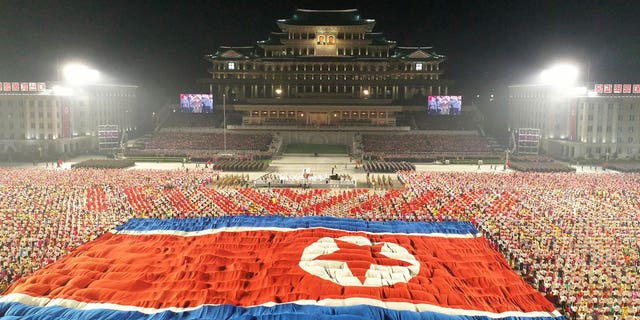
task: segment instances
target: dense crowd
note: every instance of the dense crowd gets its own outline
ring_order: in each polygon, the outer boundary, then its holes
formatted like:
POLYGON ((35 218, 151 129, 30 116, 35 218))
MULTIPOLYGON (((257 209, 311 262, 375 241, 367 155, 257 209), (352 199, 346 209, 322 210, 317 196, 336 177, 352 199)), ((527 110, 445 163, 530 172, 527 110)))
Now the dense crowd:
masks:
POLYGON ((107 170, 89 169, 61 170, 30 168, 26 169, 0 169, 0 219, 5 224, 0 230, 0 289, 6 288, 8 284, 56 260, 85 242, 91 240, 132 217, 184 217, 241 214, 263 215, 276 214, 293 216, 324 215, 386 221, 397 219, 412 221, 468 220, 475 224, 495 247, 503 252, 511 266, 559 307, 571 320, 595 316, 629 320, 640 314, 640 176, 633 174, 590 175, 529 173, 433 173, 409 171, 397 174, 404 186, 400 189, 340 189, 336 190, 264 189, 213 186, 224 177, 220 172, 205 170, 107 170))
POLYGON ((250 160, 228 159, 224 159, 219 161, 218 161, 213 164, 214 169, 218 170, 229 171, 264 171, 268 168, 269 164, 268 162, 260 160, 250 160))
POLYGON ((486 138, 481 136, 471 135, 448 135, 426 134, 408 134, 406 135, 363 135, 363 142, 364 150, 368 152, 383 152, 387 153, 400 152, 406 153, 411 152, 486 152, 490 151, 486 138))
POLYGON ((496 248, 503 252, 513 268, 517 270, 536 288, 559 307, 569 319, 634 319, 640 316, 640 279, 638 275, 640 268, 640 175, 608 175, 606 180, 600 175, 524 173, 503 175, 445 174, 406 173, 402 176, 413 189, 419 186, 421 180, 424 187, 438 189, 459 199, 467 198, 456 211, 448 212, 443 216, 440 209, 430 208, 430 212, 438 212, 439 219, 468 219, 474 222, 496 248), (481 197, 476 196, 478 191, 482 193, 481 197))
POLYGON ((267 151, 271 142, 273 137, 269 134, 226 134, 218 132, 174 132, 165 131, 156 133, 146 145, 146 149, 173 150, 253 150, 267 151))
POLYGON ((362 141, 363 153, 366 158, 376 159, 390 161, 425 161, 446 158, 452 159, 459 158, 474 158, 481 159, 495 157, 485 137, 472 135, 449 135, 427 134, 406 134, 404 135, 362 135, 362 141))
POLYGON ((415 165, 411 163, 403 161, 398 162, 396 161, 370 161, 363 165, 364 170, 368 172, 385 173, 390 173, 400 171, 404 171, 415 170, 415 165))

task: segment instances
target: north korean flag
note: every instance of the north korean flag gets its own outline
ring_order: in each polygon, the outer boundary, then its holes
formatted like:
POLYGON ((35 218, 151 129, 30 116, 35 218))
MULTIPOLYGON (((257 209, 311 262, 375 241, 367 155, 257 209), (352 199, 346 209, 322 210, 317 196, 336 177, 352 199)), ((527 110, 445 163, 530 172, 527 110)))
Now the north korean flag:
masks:
POLYGON ((60 260, 13 284, 0 298, 0 317, 8 319, 328 319, 558 319, 563 318, 547 300, 510 269, 504 257, 493 249, 469 222, 434 223, 380 222, 324 217, 291 218, 238 216, 230 217, 169 220, 135 219, 87 244, 60 260))

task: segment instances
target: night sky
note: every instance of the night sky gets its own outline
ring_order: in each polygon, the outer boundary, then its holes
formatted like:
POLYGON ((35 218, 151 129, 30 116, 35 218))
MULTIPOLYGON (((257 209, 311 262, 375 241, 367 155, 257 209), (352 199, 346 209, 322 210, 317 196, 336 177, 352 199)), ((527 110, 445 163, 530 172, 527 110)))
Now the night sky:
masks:
POLYGON ((590 80, 629 81, 640 82, 640 1, 536 1, 495 1, 491 0, 447 1, 220 1, 109 0, 55 1, 0 0, 0 76, 1 80, 29 81, 56 80, 56 66, 71 61, 82 61, 98 69, 106 75, 120 82, 137 85, 160 96, 170 97, 181 91, 193 91, 198 88, 195 79, 207 77, 204 55, 221 45, 253 45, 257 40, 266 40, 270 31, 277 31, 276 19, 291 17, 295 8, 318 9, 341 9, 358 8, 364 18, 376 19, 375 31, 381 32, 401 46, 434 46, 436 52, 447 56, 445 78, 454 80, 456 84, 449 92, 467 95, 493 87, 525 82, 528 77, 555 61, 571 61, 580 65, 584 79, 589 68, 590 80))

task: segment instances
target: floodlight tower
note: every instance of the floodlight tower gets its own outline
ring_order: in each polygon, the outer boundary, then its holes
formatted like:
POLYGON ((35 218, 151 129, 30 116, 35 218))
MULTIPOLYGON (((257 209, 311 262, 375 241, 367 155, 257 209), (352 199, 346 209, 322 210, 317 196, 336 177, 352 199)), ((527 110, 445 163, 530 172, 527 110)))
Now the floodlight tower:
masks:
POLYGON ((80 86, 95 83, 100 79, 100 72, 87 66, 79 64, 70 64, 63 67, 62 71, 65 82, 72 85, 76 86, 80 86))
POLYGON ((579 71, 577 66, 570 64, 563 63, 554 65, 547 69, 543 70, 540 74, 540 79, 543 84, 549 85, 557 87, 564 87, 569 86, 575 83, 579 75, 579 71))

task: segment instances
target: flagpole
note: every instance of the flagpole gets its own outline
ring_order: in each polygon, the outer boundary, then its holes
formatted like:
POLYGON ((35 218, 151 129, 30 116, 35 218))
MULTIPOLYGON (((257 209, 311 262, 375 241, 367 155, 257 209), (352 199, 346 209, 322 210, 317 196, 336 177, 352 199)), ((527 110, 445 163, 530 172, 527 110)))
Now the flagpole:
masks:
POLYGON ((223 142, 224 148, 225 154, 227 150, 226 133, 226 96, 227 95, 223 94, 223 142))

